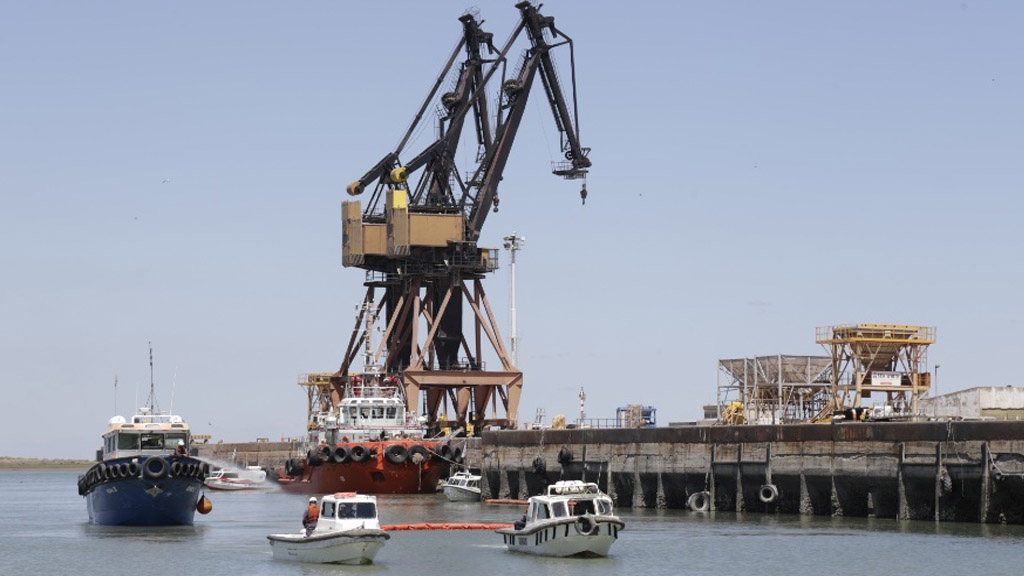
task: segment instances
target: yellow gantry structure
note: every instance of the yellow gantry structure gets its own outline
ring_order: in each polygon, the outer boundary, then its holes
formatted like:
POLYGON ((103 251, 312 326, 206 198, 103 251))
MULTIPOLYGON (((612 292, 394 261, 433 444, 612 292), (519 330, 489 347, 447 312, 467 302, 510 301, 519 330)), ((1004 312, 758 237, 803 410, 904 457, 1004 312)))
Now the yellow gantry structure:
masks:
POLYGON ((935 341, 936 327, 891 324, 859 324, 817 327, 816 341, 831 352, 833 412, 851 407, 858 408, 875 394, 885 394, 887 405, 897 413, 909 414, 918 412, 918 400, 928 394, 931 384, 927 361, 927 347, 935 341))

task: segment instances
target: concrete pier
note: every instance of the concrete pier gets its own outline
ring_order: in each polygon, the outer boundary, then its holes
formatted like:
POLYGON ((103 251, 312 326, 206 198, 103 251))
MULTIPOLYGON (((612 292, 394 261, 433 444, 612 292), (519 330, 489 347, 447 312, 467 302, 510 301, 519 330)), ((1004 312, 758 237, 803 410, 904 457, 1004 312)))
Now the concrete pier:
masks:
POLYGON ((480 467, 485 479, 485 498, 513 498, 542 492, 546 485, 563 478, 594 481, 622 507, 724 510, 945 521, 1024 523, 1024 421, 951 421, 947 422, 810 424, 770 426, 732 426, 620 429, 592 429, 485 432, 481 441, 468 444, 467 463, 480 467))

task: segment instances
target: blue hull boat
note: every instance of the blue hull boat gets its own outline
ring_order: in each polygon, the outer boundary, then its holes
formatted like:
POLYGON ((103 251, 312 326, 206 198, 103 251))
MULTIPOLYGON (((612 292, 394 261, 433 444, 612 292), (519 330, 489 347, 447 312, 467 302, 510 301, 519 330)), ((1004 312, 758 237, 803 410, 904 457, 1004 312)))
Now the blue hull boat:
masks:
POLYGON ((209 464, 190 457, 178 458, 160 455, 145 457, 129 457, 106 460, 95 465, 79 480, 79 491, 86 499, 90 523, 100 525, 149 526, 174 525, 191 525, 209 468, 209 464))

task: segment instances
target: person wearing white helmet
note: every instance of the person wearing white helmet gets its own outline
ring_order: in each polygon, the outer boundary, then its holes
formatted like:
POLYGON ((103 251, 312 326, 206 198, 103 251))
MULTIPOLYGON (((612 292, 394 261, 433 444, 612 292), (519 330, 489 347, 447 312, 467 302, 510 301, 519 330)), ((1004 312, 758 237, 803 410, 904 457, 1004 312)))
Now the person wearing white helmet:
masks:
POLYGON ((185 444, 183 440, 178 440, 177 444, 175 448, 175 456, 187 456, 187 452, 185 444))
POLYGON ((320 509, 317 503, 317 499, 314 497, 310 497, 309 499, 307 508, 303 520, 303 525, 305 529, 305 535, 309 536, 313 531, 317 525, 320 513, 320 509))

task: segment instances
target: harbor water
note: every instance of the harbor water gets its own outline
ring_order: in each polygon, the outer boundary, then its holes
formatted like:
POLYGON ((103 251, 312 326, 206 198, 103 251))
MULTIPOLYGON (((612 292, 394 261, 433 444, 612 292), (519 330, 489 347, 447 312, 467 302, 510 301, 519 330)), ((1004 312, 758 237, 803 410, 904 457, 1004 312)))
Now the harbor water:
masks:
MULTIPOLYGON (((627 526, 606 559, 558 559, 533 557, 506 552, 498 535, 491 531, 423 531, 395 532, 372 566, 320 566, 272 560, 266 534, 299 531, 307 497, 277 492, 206 492, 215 507, 209 515, 196 515, 195 526, 147 528, 90 526, 84 499, 77 494, 76 480, 80 470, 0 470, 0 575, 165 575, 200 574, 263 575, 384 574, 424 576, 443 573, 500 575, 741 575, 900 574, 904 576, 1019 575, 1024 563, 1024 527, 959 523, 905 522, 882 518, 829 518, 776 515, 618 509, 627 526)), ((447 502, 442 495, 378 497, 382 524, 423 523, 511 522, 523 513, 519 507, 447 502)))

